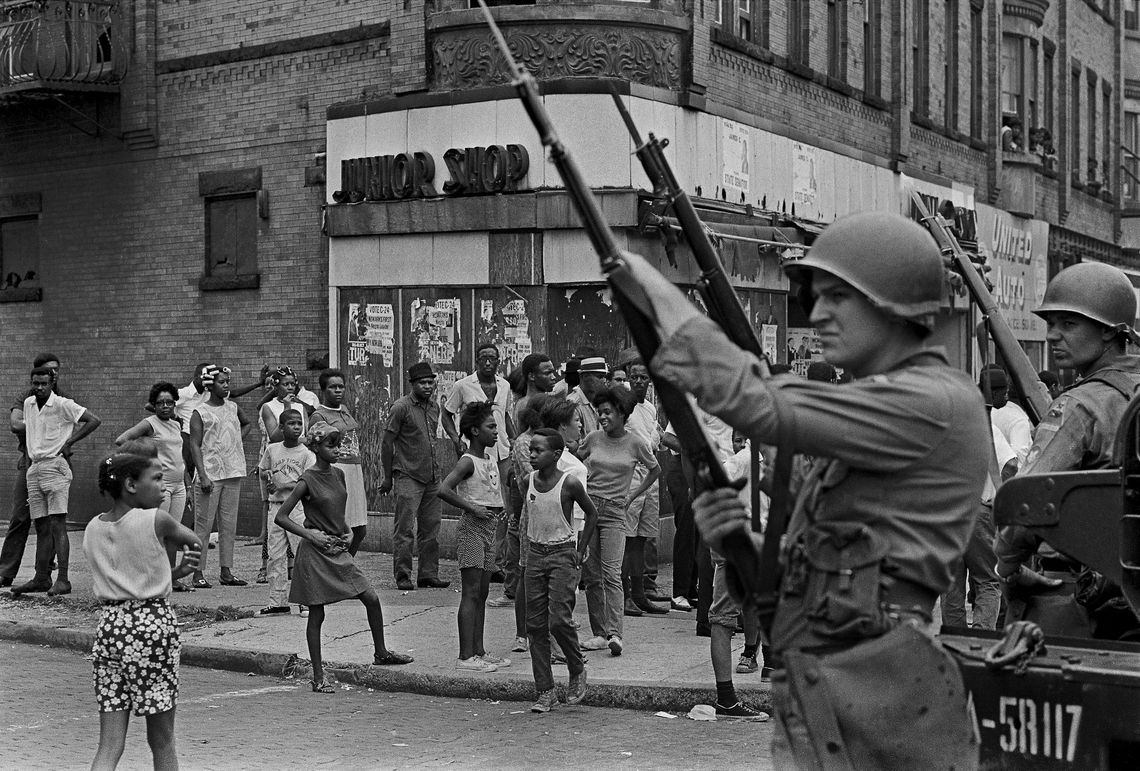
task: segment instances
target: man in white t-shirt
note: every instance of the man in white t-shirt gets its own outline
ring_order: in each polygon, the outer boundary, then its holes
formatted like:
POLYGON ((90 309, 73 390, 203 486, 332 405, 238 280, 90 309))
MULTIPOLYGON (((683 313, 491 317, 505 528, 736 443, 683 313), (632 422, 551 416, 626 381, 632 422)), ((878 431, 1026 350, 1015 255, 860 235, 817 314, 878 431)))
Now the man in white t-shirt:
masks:
POLYGON ((36 367, 31 372, 32 394, 24 400, 23 419, 18 423, 13 416, 13 431, 25 431, 28 461, 27 478, 30 515, 37 531, 37 538, 54 537, 58 574, 54 583, 50 583, 51 563, 42 564, 38 552, 34 579, 12 589, 13 595, 44 591, 51 595, 70 594, 71 586, 68 579, 69 559, 69 542, 66 525, 69 492, 72 474, 68 461, 74 445, 97 428, 101 422, 99 418, 72 400, 53 393, 53 371, 46 367, 36 367))
MULTIPOLYGON (((992 365, 983 372, 982 378, 989 377, 989 388, 992 407, 990 412, 991 422, 1000 432, 1014 453, 1019 467, 1024 463, 1032 443, 1032 424, 1022 407, 1008 398, 1008 377, 1005 371, 996 365, 992 365)), ((980 382, 984 394, 986 389, 980 382)))

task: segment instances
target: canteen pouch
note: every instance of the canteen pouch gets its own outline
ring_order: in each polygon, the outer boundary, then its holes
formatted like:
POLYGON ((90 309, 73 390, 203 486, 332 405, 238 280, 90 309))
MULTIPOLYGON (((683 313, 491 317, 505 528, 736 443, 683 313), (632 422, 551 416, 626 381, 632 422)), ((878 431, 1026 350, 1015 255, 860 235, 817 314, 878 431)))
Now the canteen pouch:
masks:
POLYGON ((842 642, 863 640, 880 635, 892 627, 892 623, 883 609, 883 570, 890 543, 861 522, 814 522, 790 550, 785 593, 791 595, 800 594, 803 611, 810 631, 826 641, 842 642))
POLYGON ((849 770, 856 769, 977 769, 979 744, 969 716, 966 690, 957 664, 943 647, 907 621, 887 633, 836 653, 816 654, 798 650, 785 652, 783 677, 773 677, 773 695, 783 737, 799 769, 849 770))

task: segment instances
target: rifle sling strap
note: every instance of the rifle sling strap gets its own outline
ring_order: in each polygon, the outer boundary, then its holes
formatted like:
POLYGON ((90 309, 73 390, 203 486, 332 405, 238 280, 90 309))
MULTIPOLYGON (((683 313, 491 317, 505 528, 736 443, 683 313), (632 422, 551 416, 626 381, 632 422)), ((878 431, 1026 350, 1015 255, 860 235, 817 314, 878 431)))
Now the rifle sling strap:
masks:
POLYGON ((780 543, 787 529, 792 507, 790 485, 793 457, 792 438, 795 434, 795 417, 793 412, 777 391, 773 391, 772 399, 777 418, 776 457, 770 498, 771 502, 759 563, 756 602, 761 611, 762 626, 768 633, 775 610, 780 578, 779 559, 780 543))

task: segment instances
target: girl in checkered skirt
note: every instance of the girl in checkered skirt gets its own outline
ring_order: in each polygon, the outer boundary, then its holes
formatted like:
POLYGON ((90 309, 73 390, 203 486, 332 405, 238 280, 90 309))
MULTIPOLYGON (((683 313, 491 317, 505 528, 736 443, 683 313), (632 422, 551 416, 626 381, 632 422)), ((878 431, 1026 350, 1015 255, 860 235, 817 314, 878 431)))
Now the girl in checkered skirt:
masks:
POLYGON ((92 572, 94 595, 104 606, 93 649, 93 676, 100 715, 100 739, 92 769, 114 769, 122 754, 131 713, 146 718, 148 740, 155 768, 177 768, 174 728, 180 646, 177 619, 167 600, 174 580, 191 574, 198 565, 202 546, 195 533, 158 508, 163 499, 163 471, 154 442, 142 440, 127 442, 122 449, 99 464, 98 488, 114 500, 113 508, 91 520, 84 533, 84 550, 92 572), (174 559, 181 551, 177 566, 174 559))

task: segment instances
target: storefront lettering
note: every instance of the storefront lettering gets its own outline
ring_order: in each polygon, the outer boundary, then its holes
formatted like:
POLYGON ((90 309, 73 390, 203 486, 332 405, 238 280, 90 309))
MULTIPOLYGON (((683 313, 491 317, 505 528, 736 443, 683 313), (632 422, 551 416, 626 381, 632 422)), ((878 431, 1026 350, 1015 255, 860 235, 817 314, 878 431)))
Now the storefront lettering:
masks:
MULTIPOLYGON (((418 151, 411 153, 346 159, 341 162, 341 189, 333 193, 333 200, 338 203, 357 203, 361 201, 383 201, 440 197, 435 183, 436 165, 434 157, 428 152, 418 151)), ((451 148, 443 156, 450 178, 442 184, 442 195, 457 196, 516 191, 529 170, 529 154, 524 146, 516 144, 481 147, 451 148)))

